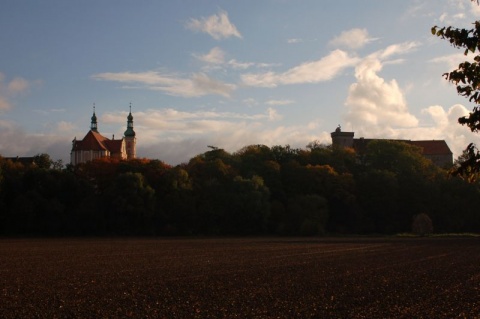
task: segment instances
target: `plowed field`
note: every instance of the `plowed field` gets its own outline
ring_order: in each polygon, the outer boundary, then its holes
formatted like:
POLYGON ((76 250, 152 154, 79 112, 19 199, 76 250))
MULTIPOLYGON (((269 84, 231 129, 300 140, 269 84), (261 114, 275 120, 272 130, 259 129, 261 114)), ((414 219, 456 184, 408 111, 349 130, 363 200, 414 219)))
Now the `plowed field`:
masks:
POLYGON ((255 239, 0 239, 0 318, 287 318, 480 318, 480 240, 474 238, 452 239, 427 238, 423 239, 320 239, 263 238, 255 239))

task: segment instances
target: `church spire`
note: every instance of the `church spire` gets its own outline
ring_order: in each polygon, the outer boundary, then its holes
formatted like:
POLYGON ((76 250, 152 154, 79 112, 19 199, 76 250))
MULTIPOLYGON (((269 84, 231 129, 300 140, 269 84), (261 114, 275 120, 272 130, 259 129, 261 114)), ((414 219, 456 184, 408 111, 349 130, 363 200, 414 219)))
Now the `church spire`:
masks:
POLYGON ((125 138, 126 146, 127 159, 135 159, 136 157, 136 139, 135 135, 136 135, 135 131, 133 129, 133 117, 131 111, 131 102, 130 105, 130 110, 129 114, 127 118, 127 128, 124 134, 125 138))
POLYGON ((98 133, 97 126, 97 118, 95 112, 95 102, 93 105, 93 116, 91 118, 91 130, 98 133))
POLYGON ((129 114, 127 118, 127 129, 124 134, 126 138, 127 137, 133 137, 136 135, 134 130, 133 129, 133 117, 131 111, 131 102, 130 105, 130 110, 129 114))

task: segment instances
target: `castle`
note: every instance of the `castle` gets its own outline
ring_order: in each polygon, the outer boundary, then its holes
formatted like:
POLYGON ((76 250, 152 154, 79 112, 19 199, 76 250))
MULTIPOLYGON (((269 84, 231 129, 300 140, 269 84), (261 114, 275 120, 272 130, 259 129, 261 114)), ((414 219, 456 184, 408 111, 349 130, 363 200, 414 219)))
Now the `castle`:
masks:
POLYGON ((111 140, 103 136, 98 132, 97 119, 95 112, 95 106, 94 104, 93 115, 91 118, 91 126, 89 131, 82 140, 77 140, 76 136, 72 142, 72 148, 70 156, 72 165, 83 163, 96 159, 105 157, 125 160, 126 159, 132 159, 136 158, 136 134, 133 128, 133 117, 131 113, 131 104, 129 114, 127 118, 127 128, 122 138, 115 140, 113 136, 111 140))
MULTIPOLYGON (((453 154, 447 144, 444 140, 420 140, 416 141, 408 140, 392 140, 406 143, 420 147, 425 158, 429 159, 436 165, 440 167, 448 167, 452 165, 453 161, 453 154)), ((354 132, 342 132, 339 125, 336 130, 331 133, 332 142, 332 146, 353 148, 357 154, 361 155, 366 152, 366 148, 369 142, 377 139, 354 138, 354 132)))

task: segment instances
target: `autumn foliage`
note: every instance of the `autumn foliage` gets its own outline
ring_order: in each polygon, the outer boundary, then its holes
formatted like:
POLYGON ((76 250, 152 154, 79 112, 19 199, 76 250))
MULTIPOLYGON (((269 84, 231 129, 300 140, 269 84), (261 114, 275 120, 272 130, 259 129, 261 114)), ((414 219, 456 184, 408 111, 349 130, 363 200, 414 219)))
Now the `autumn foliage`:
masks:
POLYGON ((53 235, 57 236, 106 235, 140 235, 154 236, 177 235, 267 235, 388 234, 411 231, 413 217, 426 212, 431 219, 437 232, 476 232, 480 230, 480 216, 477 209, 480 203, 479 185, 447 174, 447 170, 435 166, 421 155, 420 150, 405 143, 379 140, 370 142, 365 154, 360 156, 351 149, 339 149, 313 143, 306 149, 294 149, 289 146, 248 145, 233 154, 216 148, 192 158, 189 162, 172 167, 159 160, 141 159, 126 161, 103 159, 61 169, 57 166, 25 166, 0 157, 0 235, 53 235))

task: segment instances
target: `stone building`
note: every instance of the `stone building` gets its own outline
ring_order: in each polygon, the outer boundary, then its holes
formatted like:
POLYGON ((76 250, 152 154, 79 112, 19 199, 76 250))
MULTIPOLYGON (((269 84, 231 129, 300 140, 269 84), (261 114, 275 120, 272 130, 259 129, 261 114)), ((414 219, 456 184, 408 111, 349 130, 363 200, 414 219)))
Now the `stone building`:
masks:
MULTIPOLYGON (((423 156, 432 161, 436 165, 440 167, 450 167, 453 163, 453 154, 445 141, 446 140, 399 140, 395 139, 390 141, 396 141, 403 142, 420 147, 422 151, 423 156)), ((358 155, 365 154, 368 142, 379 139, 354 138, 354 132, 343 132, 339 125, 336 130, 331 133, 332 142, 332 146, 353 148, 358 155)))

